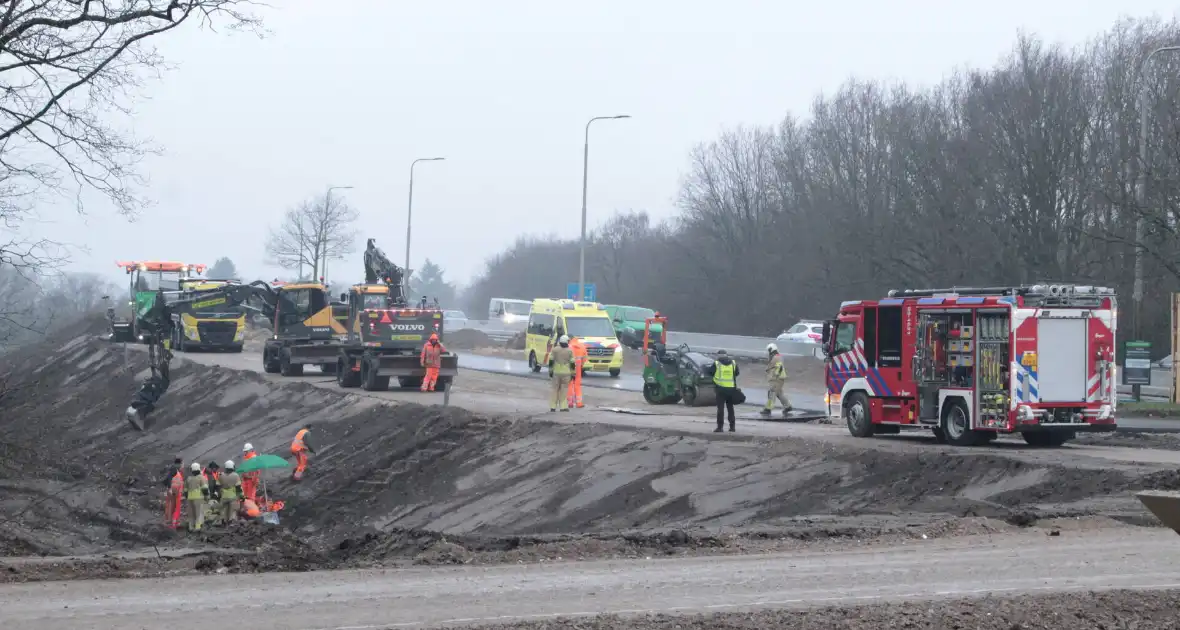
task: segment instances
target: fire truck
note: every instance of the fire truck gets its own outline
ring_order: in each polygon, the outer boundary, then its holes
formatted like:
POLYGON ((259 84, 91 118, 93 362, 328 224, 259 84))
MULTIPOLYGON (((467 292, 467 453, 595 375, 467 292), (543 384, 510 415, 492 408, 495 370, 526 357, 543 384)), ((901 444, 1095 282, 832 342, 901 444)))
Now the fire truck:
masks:
POLYGON ((853 437, 867 437, 917 428, 931 429, 938 440, 960 446, 984 444, 1003 434, 1020 433, 1029 446, 1059 447, 1080 432, 1114 432, 1117 391, 1114 354, 1117 311, 1115 291, 1102 287, 1062 284, 1038 284, 1007 288, 960 288, 941 290, 892 290, 886 299, 842 302, 837 319, 825 321, 822 336, 829 415, 837 408, 853 437))

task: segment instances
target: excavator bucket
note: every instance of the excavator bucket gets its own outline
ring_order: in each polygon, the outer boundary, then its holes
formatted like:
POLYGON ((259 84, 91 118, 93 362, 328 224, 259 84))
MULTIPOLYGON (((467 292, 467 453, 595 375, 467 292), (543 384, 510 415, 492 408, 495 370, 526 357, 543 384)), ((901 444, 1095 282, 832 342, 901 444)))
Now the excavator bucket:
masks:
POLYGON ((1176 492, 1152 491, 1143 491, 1136 495, 1143 505, 1165 525, 1180 535, 1180 493, 1176 492))

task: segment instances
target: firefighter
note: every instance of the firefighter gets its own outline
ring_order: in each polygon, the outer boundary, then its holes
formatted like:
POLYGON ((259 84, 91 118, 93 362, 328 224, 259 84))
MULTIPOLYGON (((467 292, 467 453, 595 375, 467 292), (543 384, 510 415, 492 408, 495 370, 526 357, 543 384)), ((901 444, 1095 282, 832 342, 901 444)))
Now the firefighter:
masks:
POLYGON ((185 482, 185 496, 188 507, 188 521, 187 525, 189 531, 198 531, 202 528, 206 504, 210 497, 208 484, 203 475, 201 465, 195 461, 190 467, 190 473, 185 482))
POLYGON ((297 465, 295 470, 292 475, 292 481, 300 481, 307 468, 308 462, 306 452, 316 453, 309 438, 309 432, 313 425, 309 424, 298 431, 291 445, 291 452, 295 456, 297 465))
POLYGON ((567 401, 569 407, 584 408, 582 394, 582 383, 583 373, 588 354, 586 345, 583 341, 576 337, 570 336, 569 347, 573 354, 575 365, 568 391, 567 401))
POLYGON ((446 350, 439 340, 437 333, 432 333, 426 344, 424 344, 420 357, 420 364, 426 369, 426 373, 421 386, 421 392, 434 392, 438 378, 439 370, 441 366, 441 356, 446 350))
POLYGON ((784 390, 786 379, 785 367, 782 356, 779 352, 776 343, 771 343, 767 345, 768 359, 766 370, 768 385, 767 401, 765 407, 759 412, 763 416, 771 416, 775 399, 779 400, 783 406, 782 417, 787 417, 792 408, 790 401, 784 390))
POLYGON ((182 509, 184 502, 184 487, 185 483, 183 459, 178 456, 164 479, 164 485, 166 489, 165 502, 165 524, 171 529, 177 529, 181 522, 182 509))
POLYGON ((736 421, 733 401, 737 391, 737 381, 740 371, 736 363, 730 358, 725 349, 720 349, 717 354, 717 358, 707 371, 712 378, 716 394, 716 406, 717 426, 714 432, 723 432, 725 414, 728 413, 729 427, 730 432, 736 432, 736 421))
POLYGON ((550 412, 557 412, 560 404, 560 411, 569 412, 567 391, 571 379, 571 375, 576 368, 576 364, 573 353, 569 346, 569 338, 563 334, 558 341, 559 345, 551 351, 549 363, 549 375, 552 381, 551 385, 550 412))
POLYGON ((220 481, 221 485, 220 510, 221 519, 223 523, 233 522, 237 520, 243 488, 241 477, 235 471, 235 463, 228 459, 225 463, 225 471, 221 476, 220 481))
MULTIPOLYGON (((254 471, 241 474, 243 491, 243 497, 251 501, 255 500, 257 488, 261 471, 254 471)), ((258 455, 251 443, 244 443, 242 461, 248 461, 258 455)))

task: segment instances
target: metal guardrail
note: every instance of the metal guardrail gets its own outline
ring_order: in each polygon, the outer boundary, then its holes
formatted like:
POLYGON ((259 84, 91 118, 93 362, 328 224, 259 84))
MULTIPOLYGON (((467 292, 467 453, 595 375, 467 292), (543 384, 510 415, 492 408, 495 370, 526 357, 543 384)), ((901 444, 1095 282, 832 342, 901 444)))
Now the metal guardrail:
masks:
MULTIPOLYGON (((790 342, 779 342, 772 338, 669 331, 668 336, 668 346, 677 346, 685 343, 693 350, 711 354, 723 349, 733 356, 752 358, 762 358, 766 356, 766 346, 772 342, 777 344, 781 353, 790 356, 809 356, 822 360, 822 354, 817 344, 790 342)), ((482 331, 495 341, 505 341, 526 328, 525 322, 510 324, 480 320, 468 320, 468 328, 482 331)))

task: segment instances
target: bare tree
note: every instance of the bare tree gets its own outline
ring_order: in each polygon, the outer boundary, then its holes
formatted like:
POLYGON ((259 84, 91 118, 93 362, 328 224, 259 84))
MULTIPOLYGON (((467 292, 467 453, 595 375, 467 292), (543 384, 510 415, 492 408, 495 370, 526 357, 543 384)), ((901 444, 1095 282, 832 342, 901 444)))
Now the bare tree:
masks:
POLYGON ((301 278, 305 269, 310 271, 312 278, 319 278, 328 260, 338 260, 354 251, 358 234, 349 227, 359 218, 359 214, 342 197, 325 195, 306 201, 286 212, 280 225, 270 230, 266 246, 267 253, 273 263, 285 269, 298 271, 301 278))
MULTIPOLYGON (((641 231, 628 214, 619 215, 594 233, 586 272, 609 302, 649 306, 667 313, 682 330, 773 334, 800 318, 830 317, 842 300, 881 296, 889 288, 1068 280, 1112 286, 1129 298, 1137 249, 1145 252, 1146 291, 1138 334, 1168 348, 1168 294, 1180 290, 1180 55, 1157 56, 1141 74, 1142 59, 1153 49, 1180 42, 1180 22, 1125 19, 1084 46, 1072 49, 1046 45, 1034 36, 1020 35, 1008 56, 990 68, 959 71, 930 89, 852 80, 831 95, 815 98, 807 119, 786 118, 776 127, 738 127, 698 146, 690 153, 674 219, 641 231), (1149 87, 1146 202, 1135 203, 1134 184, 1138 169, 1138 86, 1149 87), (1146 237, 1137 241, 1134 226, 1141 217, 1146 225, 1146 237)), ((553 238, 523 238, 492 260, 467 293, 477 309, 491 296, 531 297, 560 294, 577 256, 577 242, 553 238)))

